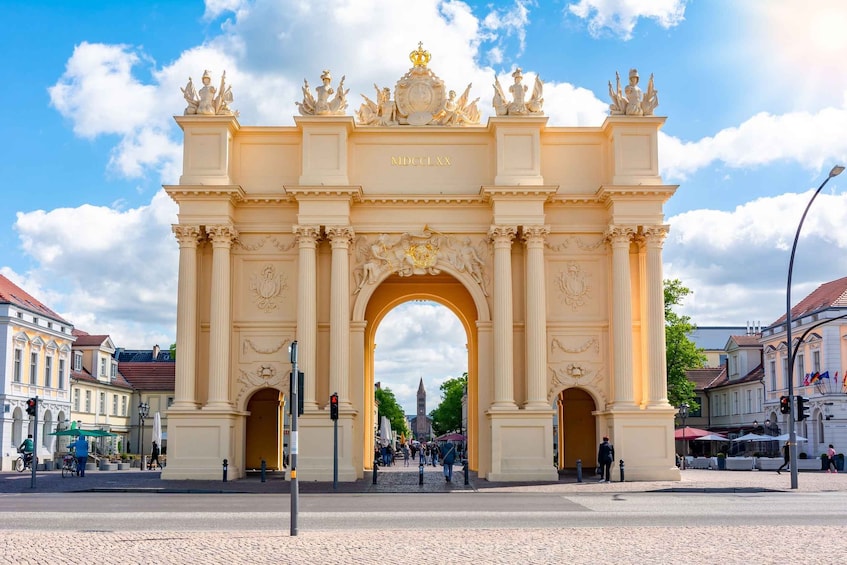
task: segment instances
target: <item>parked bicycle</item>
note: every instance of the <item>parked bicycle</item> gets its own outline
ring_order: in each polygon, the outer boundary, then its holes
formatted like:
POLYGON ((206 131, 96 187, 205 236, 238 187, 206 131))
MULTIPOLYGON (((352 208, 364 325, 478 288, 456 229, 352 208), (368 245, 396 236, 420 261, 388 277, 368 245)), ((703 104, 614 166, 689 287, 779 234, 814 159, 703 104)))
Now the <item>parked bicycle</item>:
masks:
POLYGON ((18 471, 18 472, 22 472, 27 469, 32 469, 32 463, 34 458, 32 454, 23 452, 19 447, 17 452, 21 454, 17 459, 14 464, 14 469, 18 471))
POLYGON ((76 476, 78 471, 77 460, 72 454, 63 455, 62 470, 61 468, 63 478, 67 477, 68 475, 72 476, 76 476))

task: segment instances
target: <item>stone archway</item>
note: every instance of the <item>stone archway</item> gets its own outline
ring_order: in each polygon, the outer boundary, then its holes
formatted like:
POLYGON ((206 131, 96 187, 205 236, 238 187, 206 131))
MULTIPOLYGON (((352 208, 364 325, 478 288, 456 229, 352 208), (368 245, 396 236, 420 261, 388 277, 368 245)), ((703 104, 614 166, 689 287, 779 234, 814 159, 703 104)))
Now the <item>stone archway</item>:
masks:
POLYGON ((284 394, 276 388, 262 388, 252 394, 247 403, 247 410, 250 414, 246 417, 245 428, 245 456, 244 469, 259 469, 263 459, 268 470, 280 470, 284 468, 285 446, 285 420, 284 413, 285 401, 284 394))
POLYGON ((593 467, 596 461, 597 431, 597 423, 595 415, 596 405, 594 398, 586 391, 580 388, 572 387, 561 391, 557 396, 558 418, 558 458, 557 465, 558 469, 575 468, 577 460, 581 460, 584 469, 589 469, 593 467))
POLYGON ((460 280, 446 273, 435 275, 418 275, 410 277, 390 276, 381 282, 368 297, 364 315, 367 325, 364 332, 364 370, 362 382, 363 398, 363 460, 366 469, 371 466, 373 418, 374 356, 376 332, 382 319, 395 307, 410 300, 429 300, 445 306, 456 315, 466 332, 468 355, 468 427, 467 434, 470 465, 472 469, 477 469, 479 454, 480 428, 477 423, 479 400, 478 342, 477 323, 479 317, 474 299, 460 280))

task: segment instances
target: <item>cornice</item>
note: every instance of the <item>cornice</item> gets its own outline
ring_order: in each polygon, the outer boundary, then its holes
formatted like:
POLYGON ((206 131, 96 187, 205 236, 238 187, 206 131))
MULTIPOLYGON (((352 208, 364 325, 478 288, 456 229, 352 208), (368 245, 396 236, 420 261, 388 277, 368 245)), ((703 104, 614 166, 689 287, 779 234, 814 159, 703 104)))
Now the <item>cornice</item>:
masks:
POLYGON ((186 125, 197 126, 225 126, 233 133, 237 132, 241 127, 236 116, 232 115, 219 116, 193 115, 178 115, 173 117, 178 125, 184 130, 186 125))
POLYGON ((511 185, 509 186, 482 186, 480 190, 480 195, 484 201, 488 202, 496 200, 514 200, 539 199, 548 200, 555 194, 559 187, 558 185, 511 185))
POLYGON ((333 186, 321 185, 317 186, 305 185, 285 185, 283 187, 286 193, 295 201, 308 199, 339 200, 339 199, 358 202, 362 199, 362 186, 341 185, 333 186))
POLYGON ((191 200, 228 200, 232 203, 241 202, 245 200, 245 193, 240 185, 162 185, 168 195, 176 202, 191 200))
POLYGON ((641 199, 645 197, 660 197, 663 203, 667 201, 675 192, 679 185, 601 185, 596 194, 598 202, 605 203, 617 200, 624 200, 641 199))
POLYGON ((388 194, 384 195, 368 195, 362 197, 361 203, 366 204, 414 204, 437 205, 472 204, 483 204, 483 198, 478 195, 446 195, 440 194, 436 195, 422 194, 407 195, 388 194))

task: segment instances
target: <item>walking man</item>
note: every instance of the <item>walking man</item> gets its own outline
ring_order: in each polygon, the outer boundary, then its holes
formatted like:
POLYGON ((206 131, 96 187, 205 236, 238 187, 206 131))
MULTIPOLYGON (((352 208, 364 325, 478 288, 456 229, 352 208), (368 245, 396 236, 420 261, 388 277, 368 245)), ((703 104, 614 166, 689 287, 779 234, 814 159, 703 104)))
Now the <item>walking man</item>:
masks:
POLYGON ((601 474, 599 482, 603 482, 610 483, 610 473, 611 465, 614 459, 614 447, 609 441, 608 437, 604 436, 598 450, 598 464, 601 474))
POLYGON ((72 445, 74 449, 74 454, 77 459, 77 475, 81 477, 85 477, 85 469, 88 457, 88 442, 81 434, 72 445))
POLYGON ((782 465, 777 469, 777 473, 781 475, 781 470, 789 466, 790 460, 790 451, 789 444, 786 442, 782 449, 783 453, 783 457, 784 461, 782 465))

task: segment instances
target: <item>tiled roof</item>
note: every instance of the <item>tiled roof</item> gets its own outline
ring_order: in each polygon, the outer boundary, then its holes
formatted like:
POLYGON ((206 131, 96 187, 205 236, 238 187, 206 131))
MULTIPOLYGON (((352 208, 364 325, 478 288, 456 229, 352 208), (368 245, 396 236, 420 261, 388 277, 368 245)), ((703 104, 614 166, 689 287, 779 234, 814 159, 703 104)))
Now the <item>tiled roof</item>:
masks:
POLYGON ((81 332, 77 333, 77 329, 73 331, 77 338, 74 344, 75 347, 82 346, 101 346, 105 341, 109 339, 109 335, 92 335, 85 332, 81 332))
POLYGON ((696 369, 690 369, 686 371, 686 377, 691 381, 695 383, 695 390, 704 390, 713 386, 716 382, 720 382, 721 378, 725 376, 726 369, 723 367, 711 367, 696 369))
POLYGON ((760 340, 762 334, 755 334, 751 335, 736 335, 730 337, 740 347, 761 347, 760 340))
POLYGON ((119 349, 116 355, 118 362, 150 362, 154 361, 161 362, 173 362, 176 360, 171 358, 171 354, 170 350, 160 350, 155 360, 153 357, 153 350, 131 350, 119 349))
POLYGON ((764 377, 764 369, 762 364, 760 364, 746 375, 740 378, 732 380, 727 379, 723 379, 719 382, 717 382, 709 388, 716 388, 720 387, 761 381, 764 377))
POLYGON ((175 390, 175 372, 176 364, 172 362, 120 362, 118 366, 118 370, 131 385, 137 390, 156 391, 171 391, 175 390))
MULTIPOLYGON (((91 375, 87 370, 83 369, 82 371, 71 371, 70 375, 72 380, 94 384, 98 384, 102 385, 107 383, 100 381, 91 375)), ((115 386, 132 390, 134 388, 131 383, 126 380, 119 372, 115 378, 110 380, 108 384, 112 386, 115 386)))
MULTIPOLYGON (((792 318, 797 319, 804 315, 823 310, 832 307, 847 307, 847 276, 843 278, 828 282, 821 285, 814 291, 799 302, 791 310, 792 318)), ((785 321, 785 315, 783 315, 771 325, 776 325, 785 321)))
POLYGON ((21 308, 47 316, 57 321, 70 325, 70 323, 65 320, 55 312, 12 282, 0 273, 0 303, 7 303, 12 304, 21 308))

